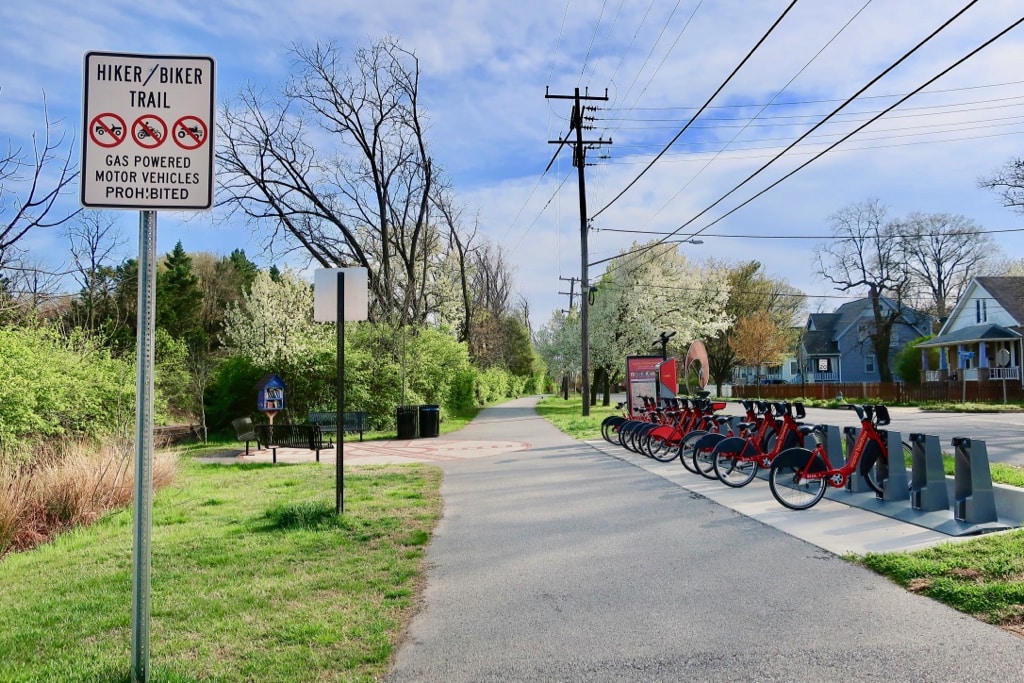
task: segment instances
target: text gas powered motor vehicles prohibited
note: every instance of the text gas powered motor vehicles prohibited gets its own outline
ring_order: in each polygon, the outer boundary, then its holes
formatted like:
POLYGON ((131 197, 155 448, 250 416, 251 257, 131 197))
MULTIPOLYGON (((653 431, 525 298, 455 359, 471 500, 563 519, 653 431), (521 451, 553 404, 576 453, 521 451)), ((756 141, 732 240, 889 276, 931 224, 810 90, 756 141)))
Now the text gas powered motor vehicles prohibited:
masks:
POLYGON ((186 210, 209 209, 213 202, 213 146, 215 67, 213 58, 201 56, 142 55, 93 51, 85 55, 83 122, 84 126, 80 199, 83 206, 90 208, 116 208, 146 210, 186 210))

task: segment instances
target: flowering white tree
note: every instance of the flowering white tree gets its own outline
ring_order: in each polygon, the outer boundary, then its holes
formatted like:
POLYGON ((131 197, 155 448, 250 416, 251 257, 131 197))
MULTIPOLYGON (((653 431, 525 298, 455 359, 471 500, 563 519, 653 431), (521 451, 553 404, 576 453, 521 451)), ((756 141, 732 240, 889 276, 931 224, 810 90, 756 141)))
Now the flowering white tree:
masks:
POLYGON ((676 343, 683 349, 690 341, 708 338, 727 328, 732 321, 725 310, 729 295, 728 272, 689 261, 673 244, 651 244, 646 250, 634 245, 610 263, 599 283, 590 316, 590 339, 591 355, 595 369, 603 369, 611 380, 624 365, 625 356, 653 354, 652 345, 662 331, 676 331, 676 343))
POLYGON ((582 370, 582 351, 580 317, 575 311, 568 313, 556 310, 552 315, 551 320, 535 334, 535 346, 538 354, 546 364, 550 375, 554 378, 566 377, 573 378, 582 370))
POLYGON ((240 302, 231 304, 225 314, 223 342, 228 349, 247 356, 258 362, 293 362, 318 351, 332 349, 337 336, 333 324, 318 324, 313 322, 313 290, 309 283, 303 281, 293 272, 285 271, 275 280, 268 272, 260 270, 257 274, 249 291, 240 302))

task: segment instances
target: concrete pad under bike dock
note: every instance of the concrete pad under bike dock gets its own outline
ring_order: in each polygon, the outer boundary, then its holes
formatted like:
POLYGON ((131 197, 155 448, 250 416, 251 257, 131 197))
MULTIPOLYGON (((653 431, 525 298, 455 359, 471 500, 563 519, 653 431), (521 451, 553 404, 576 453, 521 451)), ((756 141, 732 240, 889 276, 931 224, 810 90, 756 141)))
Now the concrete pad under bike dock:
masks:
MULTIPOLYGON (((838 555, 912 550, 954 540, 956 536, 885 515, 871 509, 870 503, 854 500, 855 495, 841 494, 848 502, 841 502, 828 495, 810 510, 796 511, 781 506, 772 496, 766 480, 759 477, 743 488, 732 488, 688 471, 677 461, 663 463, 631 452, 619 446, 601 440, 588 443, 607 455, 621 459, 669 481, 689 491, 704 496, 717 503, 838 555)), ((863 499, 874 498, 874 494, 855 494, 863 499)))

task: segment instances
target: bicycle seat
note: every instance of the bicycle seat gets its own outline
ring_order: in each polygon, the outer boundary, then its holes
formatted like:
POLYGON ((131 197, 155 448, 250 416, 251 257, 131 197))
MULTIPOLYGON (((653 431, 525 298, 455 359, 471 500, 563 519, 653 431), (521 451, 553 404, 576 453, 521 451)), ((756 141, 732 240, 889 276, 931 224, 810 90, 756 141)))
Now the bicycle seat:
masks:
POLYGON ((806 436, 816 431, 817 427, 816 426, 800 425, 799 424, 798 429, 799 433, 806 436))
POLYGON ((795 402, 793 405, 795 409, 795 418, 798 420, 804 419, 806 416, 806 411, 803 402, 795 402))

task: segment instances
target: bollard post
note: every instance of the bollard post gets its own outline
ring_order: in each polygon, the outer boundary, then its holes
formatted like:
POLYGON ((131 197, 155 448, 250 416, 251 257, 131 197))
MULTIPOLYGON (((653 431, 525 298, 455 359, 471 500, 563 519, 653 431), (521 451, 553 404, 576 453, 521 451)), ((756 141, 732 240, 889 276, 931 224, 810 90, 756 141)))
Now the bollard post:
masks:
POLYGON ((957 521, 975 524, 997 522, 994 493, 985 442, 964 437, 953 437, 952 442, 955 453, 954 517, 957 521))
POLYGON ((910 496, 912 509, 927 512, 949 510, 950 505, 947 485, 943 465, 939 440, 939 436, 916 433, 911 433, 910 438, 912 450, 912 459, 910 496))
MULTIPOLYGON (((845 488, 848 492, 857 493, 871 492, 872 490, 862 476, 855 472, 850 475, 847 481, 845 488)), ((852 453, 860 427, 847 426, 843 428, 843 432, 845 440, 847 457, 852 453)))
MULTIPOLYGON (((876 493, 876 497, 888 502, 908 502, 908 481, 901 436, 900 432, 892 430, 880 430, 880 434, 885 440, 888 453, 888 472, 884 475, 882 495, 876 493)), ((882 467, 881 462, 875 467, 882 467)))

